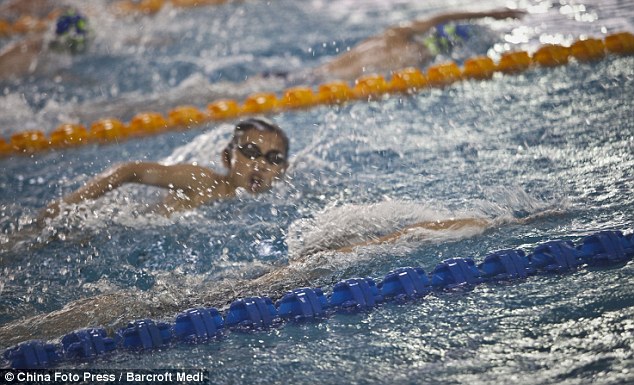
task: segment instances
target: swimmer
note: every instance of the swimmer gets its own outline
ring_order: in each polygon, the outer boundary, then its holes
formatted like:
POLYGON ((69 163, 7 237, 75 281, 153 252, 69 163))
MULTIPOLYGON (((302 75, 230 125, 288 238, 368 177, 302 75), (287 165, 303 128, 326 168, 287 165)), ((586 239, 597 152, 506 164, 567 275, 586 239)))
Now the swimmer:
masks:
POLYGON ((235 127, 233 138, 222 153, 222 160, 229 173, 225 175, 219 174, 208 168, 192 164, 163 165, 158 163, 144 162, 132 162, 119 165, 88 182, 85 186, 55 202, 51 203, 43 212, 43 217, 52 217, 58 215, 62 206, 76 204, 89 200, 94 200, 127 183, 135 183, 166 188, 168 193, 164 200, 151 210, 168 216, 175 212, 194 208, 202 204, 216 200, 234 197, 239 189, 243 189, 252 194, 258 194, 271 188, 273 182, 282 178, 288 166, 289 140, 281 128, 268 120, 252 118, 241 122, 235 127))
MULTIPOLYGON (((85 52, 94 34, 88 23, 88 14, 94 19, 104 9, 95 8, 91 5, 83 4, 81 13, 76 9, 67 7, 51 0, 10 0, 0 5, 0 28, 0 37, 14 33, 24 34, 24 38, 10 43, 0 51, 0 80, 18 79, 33 73, 42 73, 46 66, 51 67, 51 56, 47 57, 49 51, 60 54, 70 53, 76 54, 85 52)), ((131 12, 152 13, 161 9, 166 1, 160 0, 146 0, 139 2, 126 1, 114 4, 114 13, 123 11, 127 14, 131 12)), ((220 4, 226 0, 171 0, 173 6, 186 7, 220 4)))
POLYGON ((454 46, 469 44, 468 40, 474 36, 473 28, 467 24, 457 24, 453 22, 487 18, 501 19, 522 17, 526 12, 518 10, 503 9, 480 12, 463 12, 442 14, 427 19, 415 20, 403 25, 390 27, 381 33, 363 41, 344 53, 337 56, 318 67, 296 73, 289 73, 281 71, 268 71, 251 79, 259 82, 263 79, 276 78, 285 80, 291 84, 310 83, 317 83, 330 80, 352 81, 365 74, 389 74, 390 72, 410 67, 422 68, 428 65, 440 54, 448 54, 454 46))
POLYGON ((364 74, 373 73, 384 73, 409 67, 422 67, 429 64, 444 47, 468 39, 468 32, 454 26, 444 26, 448 23, 465 20, 479 19, 488 17, 496 19, 517 18, 523 16, 525 12, 517 10, 505 9, 481 12, 464 12, 443 14, 428 19, 412 21, 404 25, 391 27, 379 34, 371 37, 325 64, 313 70, 313 76, 323 79, 353 80, 364 74))
POLYGON ((8 45, 0 53, 0 80, 17 79, 25 75, 34 73, 50 61, 46 55, 52 52, 59 54, 77 54, 85 52, 92 37, 92 32, 89 26, 88 20, 85 16, 74 9, 69 9, 64 12, 60 13, 54 25, 54 31, 46 31, 50 28, 40 31, 35 31, 28 34, 25 38, 8 45))

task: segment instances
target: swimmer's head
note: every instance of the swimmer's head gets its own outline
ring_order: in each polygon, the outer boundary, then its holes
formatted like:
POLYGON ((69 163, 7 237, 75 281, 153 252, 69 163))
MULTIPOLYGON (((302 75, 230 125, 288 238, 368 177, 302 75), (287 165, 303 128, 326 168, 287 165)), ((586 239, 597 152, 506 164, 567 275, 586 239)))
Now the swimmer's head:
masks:
POLYGON ((237 187, 241 187, 252 193, 259 193, 270 188, 274 180, 282 178, 288 166, 289 139, 280 127, 268 120, 260 118, 241 121, 235 128, 233 138, 223 152, 223 160, 225 165, 229 170, 230 175, 237 187))
POLYGON ((427 36, 422 42, 433 55, 446 54, 455 46, 462 45, 474 35, 473 26, 468 24, 461 24, 450 23, 446 24, 438 24, 432 29, 432 33, 427 36))
POLYGON ((84 16, 72 8, 61 15, 57 20, 55 28, 55 35, 50 45, 54 49, 60 51, 68 51, 72 53, 80 53, 86 50, 90 37, 90 31, 88 19, 84 16))

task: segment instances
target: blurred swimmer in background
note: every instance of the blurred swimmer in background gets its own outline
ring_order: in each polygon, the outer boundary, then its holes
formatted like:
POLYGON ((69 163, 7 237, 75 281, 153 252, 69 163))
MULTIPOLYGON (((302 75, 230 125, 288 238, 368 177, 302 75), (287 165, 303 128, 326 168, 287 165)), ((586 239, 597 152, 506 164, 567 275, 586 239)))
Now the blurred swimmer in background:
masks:
POLYGON ((74 55, 84 53, 87 49, 93 37, 89 22, 86 16, 75 9, 70 8, 64 11, 51 10, 49 15, 57 15, 53 26, 42 26, 29 31, 25 37, 7 45, 0 53, 0 80, 18 79, 24 76, 41 71, 54 54, 67 54, 74 55))
POLYGON ((453 48, 457 46, 470 44, 470 40, 477 37, 475 29, 468 23, 458 24, 459 21, 466 22, 477 19, 490 18, 496 19, 519 18, 524 15, 525 11, 506 9, 479 12, 461 12, 441 14, 430 18, 411 21, 397 26, 393 26, 380 33, 365 40, 353 47, 349 51, 337 56, 318 67, 311 70, 309 74, 303 76, 320 80, 327 79, 353 80, 365 74, 377 73, 384 74, 408 67, 422 68, 428 65, 440 54, 448 54, 453 48))
POLYGON ((0 80, 15 80, 27 75, 41 72, 51 58, 49 54, 79 54, 85 52, 94 36, 88 16, 106 10, 114 15, 126 16, 131 15, 154 14, 163 8, 167 3, 175 7, 187 8, 199 6, 224 4, 230 0, 146 0, 138 1, 124 0, 116 2, 107 7, 98 10, 87 3, 79 9, 66 6, 63 1, 39 0, 9 0, 0 5, 0 38, 15 35, 24 35, 22 38, 10 43, 0 51, 0 80))

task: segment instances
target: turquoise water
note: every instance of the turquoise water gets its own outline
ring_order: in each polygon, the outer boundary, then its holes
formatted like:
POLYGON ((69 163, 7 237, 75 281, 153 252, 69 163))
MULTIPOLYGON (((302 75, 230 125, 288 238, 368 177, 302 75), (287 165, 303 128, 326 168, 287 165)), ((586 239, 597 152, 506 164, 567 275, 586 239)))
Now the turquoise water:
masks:
MULTIPOLYGON (((428 243, 411 236, 390 246, 367 246, 348 256, 328 252, 317 254, 329 271, 311 282, 327 290, 339 280, 356 276, 381 277, 395 267, 417 265, 430 272, 441 259, 458 256, 481 258, 491 250, 514 247, 528 250, 549 239, 575 240, 602 229, 632 231, 634 208, 632 201, 634 58, 610 56, 596 63, 575 63, 555 69, 534 69, 517 76, 497 76, 489 82, 464 82, 442 90, 427 90, 415 96, 278 114, 272 118, 290 134, 292 166, 287 179, 268 194, 213 204, 168 220, 143 213, 144 207, 158 199, 159 191, 133 186, 81 207, 36 235, 32 233, 3 253, 0 306, 2 348, 32 338, 19 333, 8 338, 10 329, 30 316, 46 314, 82 298, 120 292, 137 293, 140 305, 171 298, 184 300, 184 306, 165 306, 154 318, 165 319, 199 301, 219 283, 239 285, 314 249, 396 229, 408 223, 457 215, 476 215, 491 218, 522 217, 554 207, 562 213, 523 224, 505 224, 477 234, 456 232, 428 243)), ((86 363, 63 363, 62 367, 113 368, 207 368, 216 383, 439 383, 612 384, 634 382, 633 264, 606 269, 584 269, 568 275, 539 276, 506 285, 479 285, 471 292, 434 294, 418 301, 384 304, 369 312, 335 315, 319 322, 289 324, 267 331, 231 334, 208 344, 175 346, 161 351, 117 354, 86 363)), ((296 70, 317 64, 344 47, 399 21, 466 6, 464 2, 426 4, 340 1, 334 7, 318 1, 261 3, 256 1, 192 11, 163 10, 155 19, 125 20, 116 34, 113 20, 102 20, 114 43, 97 33, 94 56, 78 59, 71 67, 93 82, 57 82, 37 76, 4 86, 3 130, 19 130, 18 122, 52 131, 58 120, 85 115, 88 122, 117 111, 124 119, 142 106, 165 106, 178 99, 203 107, 210 99, 179 99, 189 92, 193 95, 247 92, 227 85, 264 70, 296 70)), ((90 147, 0 160, 0 225, 6 240, 14 236, 49 199, 72 190, 109 165, 128 160, 195 161, 220 170, 219 154, 231 133, 232 122, 108 146, 90 147)), ((581 35, 600 37, 607 33, 634 29, 634 9, 625 2, 611 1, 598 4, 527 2, 532 12, 523 21, 484 23, 500 41, 525 41, 492 47, 490 56, 502 49, 535 47, 544 42, 569 42, 581 35)), ((236 298, 230 295, 220 301, 212 296, 211 305, 220 306, 236 298)), ((54 338, 44 326, 30 332, 54 338)), ((264 294, 279 295, 279 289, 272 287, 264 294)), ((488 1, 482 8, 507 4, 488 1)), ((61 65, 62 78, 72 72, 61 65)), ((253 88, 273 86, 265 80, 253 88)), ((465 57, 482 53, 465 50, 465 57)))

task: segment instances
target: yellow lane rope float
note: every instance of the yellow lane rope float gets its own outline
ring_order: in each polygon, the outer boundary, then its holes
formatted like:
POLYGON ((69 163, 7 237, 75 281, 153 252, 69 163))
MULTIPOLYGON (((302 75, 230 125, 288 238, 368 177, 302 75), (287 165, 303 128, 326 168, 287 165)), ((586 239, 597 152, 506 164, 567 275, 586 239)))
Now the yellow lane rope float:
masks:
POLYGON ((465 60, 462 70, 454 61, 429 67, 426 73, 412 67, 393 72, 389 80, 378 74, 365 75, 357 79, 351 84, 341 81, 334 81, 319 85, 316 91, 309 87, 295 87, 286 89, 280 98, 274 93, 262 92, 249 95, 242 103, 229 99, 218 100, 208 104, 205 112, 194 106, 179 106, 163 114, 152 111, 137 113, 128 124, 111 117, 100 119, 92 123, 88 129, 82 124, 62 124, 50 133, 48 137, 42 131, 26 131, 13 134, 8 142, 0 137, 0 154, 4 156, 21 153, 29 154, 46 150, 75 146, 91 143, 114 143, 130 138, 162 133, 169 130, 186 129, 212 121, 221 121, 252 114, 266 114, 297 109, 304 109, 320 105, 340 104, 353 100, 373 100, 386 94, 399 93, 415 93, 429 87, 442 87, 463 79, 490 79, 495 72, 510 74, 525 71, 533 66, 552 67, 567 64, 571 56, 581 62, 594 61, 602 58, 608 53, 623 55, 634 54, 634 35, 626 31, 606 36, 604 40, 594 39, 578 40, 569 47, 558 45, 543 45, 532 56, 524 51, 510 52, 503 54, 497 64, 489 57, 476 57, 465 60))

